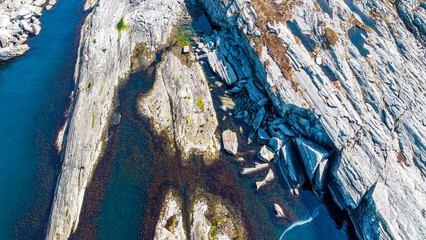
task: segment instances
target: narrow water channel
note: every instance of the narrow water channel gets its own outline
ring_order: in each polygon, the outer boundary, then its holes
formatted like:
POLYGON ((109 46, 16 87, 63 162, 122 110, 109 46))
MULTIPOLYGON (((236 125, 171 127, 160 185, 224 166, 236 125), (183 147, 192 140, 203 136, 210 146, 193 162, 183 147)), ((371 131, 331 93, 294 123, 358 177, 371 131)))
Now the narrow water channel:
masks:
POLYGON ((43 239, 59 168, 59 157, 54 146, 57 132, 65 121, 64 113, 70 102, 69 95, 73 88, 73 77, 79 38, 80 27, 85 16, 82 0, 62 0, 50 11, 45 11, 41 17, 42 29, 41 34, 27 41, 31 48, 24 56, 0 65, 0 194, 0 239, 43 239))

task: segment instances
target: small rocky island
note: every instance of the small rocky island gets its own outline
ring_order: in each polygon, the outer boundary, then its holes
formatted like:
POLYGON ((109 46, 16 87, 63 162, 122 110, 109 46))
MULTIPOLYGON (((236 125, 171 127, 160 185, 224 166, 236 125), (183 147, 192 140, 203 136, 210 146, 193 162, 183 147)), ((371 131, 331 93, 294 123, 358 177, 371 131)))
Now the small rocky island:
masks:
MULTIPOLYGON (((194 167, 200 157, 206 166, 222 161, 233 161, 241 171, 236 173, 251 183, 256 196, 267 196, 279 183, 291 197, 297 198, 304 187, 312 191, 320 203, 328 193, 339 208, 348 213, 359 239, 426 239, 426 186, 425 182, 426 158, 426 5, 424 1, 372 1, 320 0, 316 1, 246 0, 149 0, 141 1, 113 0, 88 0, 83 7, 90 11, 82 27, 75 73, 75 88, 69 117, 57 139, 62 151, 61 166, 46 232, 46 239, 68 239, 78 227, 86 190, 90 185, 93 173, 107 146, 108 130, 113 124, 119 124, 121 115, 116 114, 118 88, 126 83, 130 73, 155 68, 152 90, 140 94, 134 106, 142 117, 148 119, 157 136, 166 138, 168 153, 181 169, 194 167), (195 9, 206 15, 215 30, 202 34, 194 34, 186 40, 181 28, 193 21, 191 13, 195 9), (206 67, 221 81, 211 82, 206 67), (246 151, 249 144, 255 151, 246 151)), ((193 187, 188 191, 171 186, 162 192, 162 201, 152 234, 154 239, 251 239, 250 226, 244 219, 246 208, 209 188, 193 187)), ((40 33, 40 18, 43 8, 50 9, 57 1, 7 0, 0 3, 0 61, 23 55, 29 48, 25 40, 40 33)), ((249 206, 253 208, 266 209, 277 222, 291 219, 287 207, 271 198, 268 206, 249 206)), ((316 210, 305 222, 311 222, 318 214, 316 210)), ((225 174, 221 168, 213 174, 225 174)))

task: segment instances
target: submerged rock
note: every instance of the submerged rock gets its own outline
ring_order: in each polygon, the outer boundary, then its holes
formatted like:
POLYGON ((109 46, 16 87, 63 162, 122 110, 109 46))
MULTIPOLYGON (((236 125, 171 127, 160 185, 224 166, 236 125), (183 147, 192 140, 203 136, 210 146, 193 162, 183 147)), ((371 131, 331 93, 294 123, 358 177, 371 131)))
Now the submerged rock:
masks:
POLYGON ((240 215, 232 205, 227 201, 219 196, 208 193, 205 190, 197 189, 191 200, 192 204, 192 213, 189 218, 190 220, 190 239, 245 239, 247 238, 244 226, 240 215))
POLYGON ((228 129, 229 130, 225 130, 222 134, 223 146, 224 144, 224 150, 232 155, 236 155, 238 150, 238 141, 236 133, 228 129))
POLYGON ((274 180, 275 176, 273 171, 271 170, 273 169, 269 169, 269 170, 264 180, 260 181, 261 182, 257 181, 256 182, 256 189, 258 190, 263 187, 267 185, 270 182, 274 180))
POLYGON ((278 205, 279 204, 274 203, 274 209, 276 213, 276 217, 280 218, 284 218, 285 216, 285 215, 282 208, 278 205))
POLYGON ((186 158, 193 152, 209 153, 205 157, 212 157, 218 153, 220 149, 215 133, 218 123, 212 100, 206 79, 201 65, 195 63, 189 68, 182 64, 178 58, 169 52, 165 57, 163 62, 157 70, 156 79, 153 89, 147 95, 142 97, 140 101, 140 111, 145 115, 150 117, 159 132, 164 131, 169 135, 171 139, 174 139, 186 158))
POLYGON ((242 172, 240 173, 243 175, 252 174, 258 172, 259 172, 268 168, 269 167, 269 163, 255 163, 255 167, 251 168, 243 168, 242 172))

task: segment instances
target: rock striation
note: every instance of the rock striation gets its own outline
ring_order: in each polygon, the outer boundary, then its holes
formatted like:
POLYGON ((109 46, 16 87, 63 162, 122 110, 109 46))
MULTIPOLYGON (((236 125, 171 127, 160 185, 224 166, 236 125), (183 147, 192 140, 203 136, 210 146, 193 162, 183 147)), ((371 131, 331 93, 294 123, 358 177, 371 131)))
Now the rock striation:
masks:
MULTIPOLYGON (((426 66, 424 38, 424 3, 420 1, 397 1, 393 4, 389 1, 355 1, 341 0, 319 1, 225 0, 215 1, 201 0, 212 20, 228 32, 234 39, 216 46, 222 51, 244 52, 243 56, 252 70, 253 78, 245 77, 250 84, 243 84, 256 105, 254 109, 260 109, 262 95, 268 97, 279 116, 272 117, 282 118, 285 127, 280 128, 275 124, 266 123, 269 134, 277 134, 289 130, 288 134, 299 135, 328 149, 332 154, 328 161, 329 171, 323 163, 319 166, 318 183, 324 184, 324 173, 328 179, 326 184, 337 204, 348 211, 356 227, 358 236, 364 239, 424 239, 426 235, 425 203, 426 129, 425 108, 426 66)), ((242 72, 241 64, 231 65, 235 73, 242 72)), ((248 112, 240 115, 249 123, 253 122, 248 112)), ((265 125, 264 117, 259 117, 255 126, 265 125)), ((229 57, 228 63, 235 62, 229 57)))
POLYGON ((164 130, 171 138, 175 140, 184 157, 188 158, 191 153, 196 152, 206 153, 206 156, 212 157, 218 153, 220 149, 220 145, 216 138, 215 133, 218 123, 213 103, 205 75, 201 65, 197 62, 193 63, 190 67, 183 65, 178 58, 171 53, 168 53, 159 67, 157 71, 156 79, 153 89, 145 96, 140 101, 140 111, 152 120, 156 129, 160 132, 164 130))
POLYGON ((5 61, 22 55, 29 50, 29 46, 25 43, 28 38, 39 34, 41 30, 41 24, 39 20, 41 16, 44 7, 49 10, 56 4, 56 1, 40 0, 5 0, 0 3, 0 61, 5 61))
POLYGON ((75 97, 70 118, 68 122, 63 162, 61 172, 59 176, 46 233, 46 239, 67 239, 72 232, 76 230, 85 192, 95 165, 100 156, 104 144, 103 137, 107 128, 107 123, 113 112, 113 99, 117 85, 125 78, 130 69, 130 59, 137 44, 145 43, 149 50, 153 51, 168 40, 173 28, 184 14, 184 1, 151 0, 139 2, 121 0, 117 1, 107 0, 100 0, 88 16, 82 28, 79 51, 75 75, 76 86, 75 97), (117 26, 121 19, 128 28, 119 30, 117 26))

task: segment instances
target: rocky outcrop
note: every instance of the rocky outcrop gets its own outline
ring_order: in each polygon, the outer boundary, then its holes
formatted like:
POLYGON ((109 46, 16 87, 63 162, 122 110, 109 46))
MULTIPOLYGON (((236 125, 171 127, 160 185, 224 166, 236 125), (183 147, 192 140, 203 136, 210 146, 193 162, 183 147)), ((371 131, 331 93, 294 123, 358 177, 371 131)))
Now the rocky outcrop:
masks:
POLYGON ((193 196, 192 205, 192 213, 190 216, 190 235, 189 239, 247 239, 245 229, 240 215, 229 202, 216 195, 208 193, 204 190, 198 189, 193 196))
MULTIPOLYGON (((215 1, 201 0, 210 16, 219 25, 231 32, 234 40, 218 46, 223 51, 234 48, 243 49, 250 62, 254 75, 261 86, 245 84, 250 96, 266 93, 280 116, 290 127, 293 134, 302 136, 335 153, 329 161, 328 181, 327 186, 340 207, 348 210, 361 238, 424 239, 426 235, 424 215, 426 151, 425 96, 426 78, 425 49, 422 42, 424 30, 424 3, 417 1, 397 1, 398 13, 389 1, 356 1, 332 0, 319 4, 315 1, 263 1, 257 0, 215 1), (407 2, 414 6, 403 10, 407 2), (409 20, 397 18, 403 14, 409 20), (253 87, 258 90, 251 93, 253 87)), ((270 134, 284 131, 268 124, 267 130, 270 134)), ((318 181, 322 184, 325 165, 321 165, 318 181)))
POLYGON ((139 103, 141 112, 152 119, 154 125, 158 131, 166 131, 172 139, 174 139, 186 159, 191 153, 196 152, 206 153, 205 157, 212 157, 219 152, 220 146, 216 138, 215 133, 218 123, 210 92, 204 72, 200 64, 196 62, 189 67, 182 64, 178 58, 169 52, 165 57, 158 69, 153 89, 145 96, 143 96, 139 103))
POLYGON ((171 190, 167 195, 162 208, 155 230, 154 239, 157 240, 172 239, 181 240, 186 239, 186 234, 184 230, 183 224, 182 203, 182 199, 178 198, 171 190))
POLYGON ((218 196, 209 193, 202 189, 197 189, 195 192, 190 194, 190 203, 184 205, 190 208, 188 211, 182 211, 182 198, 176 195, 171 190, 166 197, 156 227, 154 238, 159 240, 170 239, 223 239, 246 239, 247 237, 240 215, 229 202, 218 196), (188 226, 188 234, 186 234, 183 226, 188 226), (186 212, 190 216, 183 216, 186 212), (189 220, 189 223, 182 223, 189 220))
POLYGON ((56 2, 51 4, 46 0, 5 0, 0 3, 0 61, 5 61, 24 54, 30 47, 25 43, 28 38, 39 34, 41 30, 41 24, 39 20, 42 14, 43 8, 49 6, 49 10, 56 2))
POLYGON ((62 169, 58 180, 46 234, 46 239, 66 239, 77 227, 85 191, 104 144, 102 135, 106 132, 108 120, 113 112, 113 99, 119 80, 125 78, 130 69, 130 60, 133 50, 137 44, 143 43, 152 51, 167 41, 173 28, 184 13, 184 1, 151 0, 139 2, 120 0, 100 0, 96 6, 87 18, 82 28, 78 58, 75 75, 76 86, 75 99, 67 132, 62 169), (125 29, 120 28, 120 22, 129 27, 125 29))

